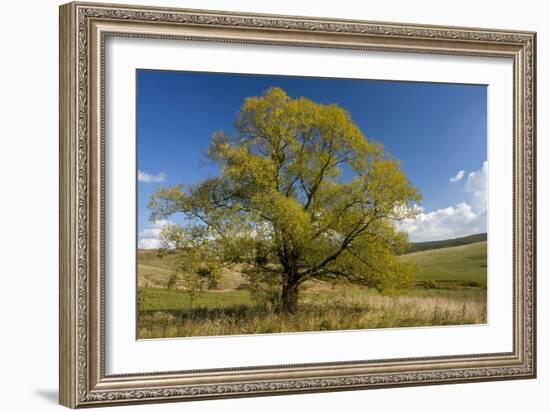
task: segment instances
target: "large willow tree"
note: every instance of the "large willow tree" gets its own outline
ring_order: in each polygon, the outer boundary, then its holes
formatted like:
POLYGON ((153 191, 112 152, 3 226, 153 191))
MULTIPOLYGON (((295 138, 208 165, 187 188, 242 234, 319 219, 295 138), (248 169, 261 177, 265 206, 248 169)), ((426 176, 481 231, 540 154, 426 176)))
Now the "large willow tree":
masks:
MULTIPOLYGON (((191 186, 183 184, 158 190, 151 198, 152 220, 164 218, 176 213, 183 213, 189 246, 178 248, 193 254, 196 262, 197 248, 204 251, 205 264, 222 263, 238 263, 246 269, 251 282, 269 284, 277 288, 278 308, 284 313, 296 312, 300 287, 309 279, 340 280, 375 288, 385 293, 393 293, 409 283, 413 276, 413 268, 396 256, 408 247, 407 235, 396 230, 396 221, 413 215, 419 195, 401 170, 399 161, 384 153, 382 145, 367 140, 345 110, 334 104, 317 104, 306 98, 291 99, 281 88, 271 88, 264 96, 246 98, 236 120, 234 137, 222 132, 214 133, 207 154, 207 158, 219 166, 220 175, 191 186)), ((213 270, 202 270, 204 277, 213 270)))

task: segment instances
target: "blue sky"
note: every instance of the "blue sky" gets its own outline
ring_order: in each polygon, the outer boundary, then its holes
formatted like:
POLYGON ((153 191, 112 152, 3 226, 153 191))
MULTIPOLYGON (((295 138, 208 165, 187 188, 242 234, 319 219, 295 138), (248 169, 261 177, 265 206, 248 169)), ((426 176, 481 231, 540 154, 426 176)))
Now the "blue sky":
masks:
POLYGON ((244 99, 249 96, 261 95, 270 87, 281 87, 292 97, 304 96, 318 103, 336 103, 345 108, 367 138, 381 142, 387 152, 400 159, 405 173, 422 194, 421 213, 415 221, 405 222, 402 227, 414 241, 448 238, 486 231, 487 143, 487 94, 485 85, 473 85, 301 77, 138 70, 137 74, 138 218, 138 237, 142 248, 156 246, 160 224, 153 224, 149 221, 148 198, 161 185, 196 182, 217 173, 216 169, 200 163, 214 131, 224 130, 232 134, 235 117, 244 99))

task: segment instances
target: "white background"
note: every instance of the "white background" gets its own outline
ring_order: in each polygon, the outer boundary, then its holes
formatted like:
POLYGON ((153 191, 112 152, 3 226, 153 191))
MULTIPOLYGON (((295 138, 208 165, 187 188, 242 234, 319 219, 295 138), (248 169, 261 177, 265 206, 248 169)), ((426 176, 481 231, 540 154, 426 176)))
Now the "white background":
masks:
MULTIPOLYGON (((1 25, 2 63, 0 67, 0 173, 2 185, 0 251, 2 255, 0 297, 1 334, 0 345, 0 407, 7 410, 34 410, 57 409, 57 353, 58 347, 57 294, 57 206, 58 184, 57 123, 58 1, 41 1, 3 3, 3 20, 1 25)), ((336 2, 226 0, 155 1, 155 5, 318 16, 503 28, 538 30, 538 104, 539 120, 538 132, 539 182, 538 186, 539 274, 539 379, 533 380, 407 388, 201 402, 181 404, 147 405, 125 409, 232 410, 277 410, 282 408, 349 409, 395 409, 399 407, 427 410, 497 409, 502 410, 524 409, 545 410, 550 387, 548 335, 550 282, 548 278, 550 237, 546 232, 549 224, 550 192, 542 183, 550 176, 550 163, 543 160, 550 149, 546 136, 550 133, 549 121, 542 115, 550 111, 548 78, 543 75, 550 70, 550 34, 544 2, 529 1, 515 2, 497 1, 485 2, 464 0, 460 2, 416 1, 359 2, 352 0, 340 0, 336 2)), ((133 3, 150 4, 141 0, 133 3)))

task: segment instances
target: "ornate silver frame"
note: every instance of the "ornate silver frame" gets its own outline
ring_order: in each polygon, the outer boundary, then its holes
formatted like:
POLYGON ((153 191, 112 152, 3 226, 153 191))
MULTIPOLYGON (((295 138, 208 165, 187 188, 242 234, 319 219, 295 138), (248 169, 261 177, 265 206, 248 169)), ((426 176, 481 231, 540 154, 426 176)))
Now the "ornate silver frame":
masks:
POLYGON ((525 32, 281 16, 84 3, 70 3, 60 7, 60 403, 71 408, 121 404, 282 394, 525 378, 536 377, 536 299, 535 288, 536 258, 535 103, 536 33, 525 32), (339 48, 497 57, 512 59, 514 64, 514 273, 514 348, 512 352, 476 355, 258 367, 132 375, 106 375, 104 364, 104 265, 104 149, 103 115, 105 39, 110 36, 122 36, 294 46, 339 48))

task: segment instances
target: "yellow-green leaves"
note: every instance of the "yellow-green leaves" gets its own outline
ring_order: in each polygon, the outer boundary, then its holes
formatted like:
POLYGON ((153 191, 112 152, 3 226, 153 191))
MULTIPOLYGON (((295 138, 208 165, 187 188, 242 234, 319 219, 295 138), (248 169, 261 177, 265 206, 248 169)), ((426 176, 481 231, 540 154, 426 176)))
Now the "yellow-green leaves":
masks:
POLYGON ((208 250, 202 247, 189 248, 181 252, 179 256, 179 261, 176 268, 178 276, 185 288, 192 303, 197 296, 208 289, 212 289, 217 287, 221 279, 221 274, 222 264, 210 255, 208 250))
POLYGON ((258 208, 262 210, 262 214, 270 221, 273 231, 280 236, 280 241, 286 241, 290 247, 298 251, 311 239, 312 230, 311 215, 303 207, 300 203, 293 198, 284 196, 280 193, 271 193, 266 196, 261 195, 254 198, 258 208))

